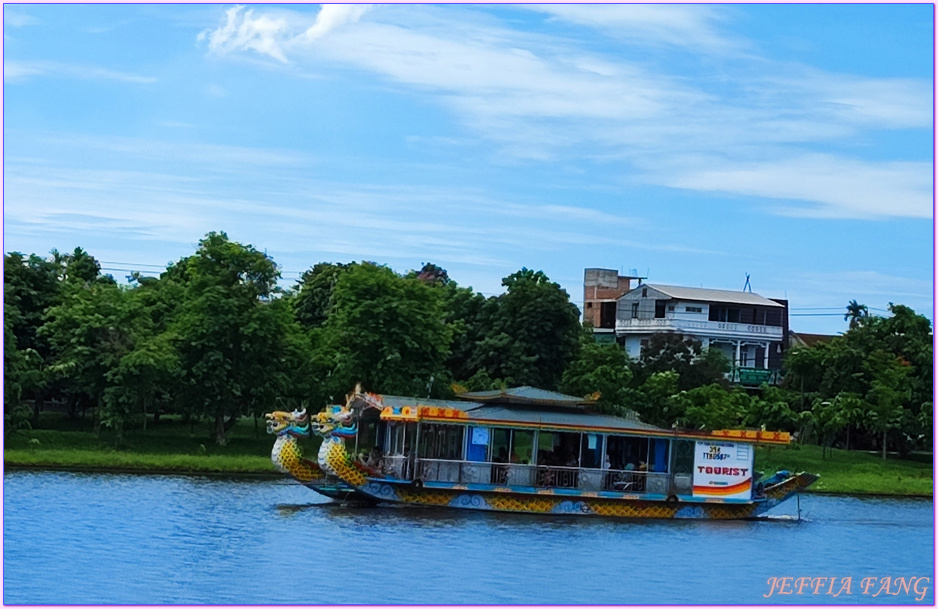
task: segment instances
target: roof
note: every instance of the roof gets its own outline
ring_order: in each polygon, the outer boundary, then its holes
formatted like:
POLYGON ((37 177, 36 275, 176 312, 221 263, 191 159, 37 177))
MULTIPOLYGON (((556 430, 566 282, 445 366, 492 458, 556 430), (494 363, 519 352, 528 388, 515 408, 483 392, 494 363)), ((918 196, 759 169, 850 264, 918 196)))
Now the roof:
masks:
POLYGON ((468 411, 469 420, 483 421, 487 423, 502 424, 524 427, 528 426, 543 429, 593 428, 605 430, 619 430, 669 434, 673 432, 640 421, 636 418, 626 418, 600 414, 586 411, 570 411, 569 409, 555 408, 524 409, 498 405, 486 405, 468 411))
POLYGON ((561 406, 577 408, 583 405, 591 404, 595 401, 546 390, 539 389, 527 386, 513 388, 461 393, 456 396, 462 399, 488 403, 498 403, 524 405, 551 406, 561 406))
POLYGON ((755 293, 738 291, 686 287, 655 284, 642 284, 626 294, 630 294, 636 290, 644 287, 654 289, 674 299, 683 300, 719 302, 754 305, 779 308, 784 308, 783 305, 755 293))
POLYGON ((824 343, 832 341, 838 335, 816 334, 796 332, 791 331, 790 334, 792 346, 803 346, 812 347, 820 343, 824 343))

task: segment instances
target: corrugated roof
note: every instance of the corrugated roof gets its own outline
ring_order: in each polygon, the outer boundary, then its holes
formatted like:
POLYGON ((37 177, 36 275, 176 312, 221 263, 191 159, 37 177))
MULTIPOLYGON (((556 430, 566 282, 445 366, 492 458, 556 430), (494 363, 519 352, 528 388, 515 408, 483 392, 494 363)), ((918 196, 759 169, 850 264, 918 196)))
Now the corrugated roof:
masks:
POLYGON ((514 408, 495 405, 486 405, 468 412, 470 421, 475 420, 512 425, 532 424, 545 428, 555 427, 561 429, 572 427, 602 428, 614 430, 671 433, 673 432, 640 421, 636 418, 624 418, 588 412, 572 412, 568 410, 514 408))
POLYGON ((481 407, 483 404, 462 400, 441 400, 388 395, 376 395, 383 406, 389 406, 395 408, 407 406, 425 406, 455 409, 465 411, 481 407))
MULTIPOLYGON (((635 289, 648 287, 659 291, 675 299, 683 300, 720 302, 755 305, 771 307, 784 308, 782 305, 755 293, 738 291, 686 287, 655 284, 643 284, 635 289)), ((633 293, 634 289, 627 293, 633 293)))
POLYGON ((501 390, 494 390, 462 393, 457 396, 462 399, 488 403, 493 402, 515 404, 550 405, 570 407, 579 407, 583 405, 593 403, 592 401, 584 398, 566 395, 561 393, 525 386, 512 388, 501 390))

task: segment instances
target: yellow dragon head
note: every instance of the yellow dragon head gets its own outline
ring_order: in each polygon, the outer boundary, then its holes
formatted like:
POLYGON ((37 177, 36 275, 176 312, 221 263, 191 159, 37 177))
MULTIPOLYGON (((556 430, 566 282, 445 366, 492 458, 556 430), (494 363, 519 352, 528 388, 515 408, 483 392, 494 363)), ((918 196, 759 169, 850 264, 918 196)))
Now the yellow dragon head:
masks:
POLYGON ((309 419, 305 410, 291 412, 277 411, 265 414, 266 424, 268 433, 279 435, 290 435, 296 437, 308 437, 310 432, 309 419))

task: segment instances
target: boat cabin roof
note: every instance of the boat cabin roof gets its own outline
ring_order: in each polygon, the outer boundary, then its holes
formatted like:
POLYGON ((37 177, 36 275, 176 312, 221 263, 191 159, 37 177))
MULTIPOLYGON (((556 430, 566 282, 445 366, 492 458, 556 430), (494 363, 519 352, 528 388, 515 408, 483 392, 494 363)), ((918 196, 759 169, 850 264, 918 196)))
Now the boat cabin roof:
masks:
POLYGON ((354 396, 350 405, 361 410, 363 416, 377 416, 386 421, 434 423, 540 429, 547 431, 559 431, 677 437, 706 440, 720 439, 759 444, 789 444, 790 433, 758 430, 716 430, 710 431, 665 429, 640 421, 637 415, 616 416, 597 413, 586 408, 594 401, 529 387, 520 387, 512 389, 461 393, 458 400, 441 400, 367 393, 360 393, 354 396))

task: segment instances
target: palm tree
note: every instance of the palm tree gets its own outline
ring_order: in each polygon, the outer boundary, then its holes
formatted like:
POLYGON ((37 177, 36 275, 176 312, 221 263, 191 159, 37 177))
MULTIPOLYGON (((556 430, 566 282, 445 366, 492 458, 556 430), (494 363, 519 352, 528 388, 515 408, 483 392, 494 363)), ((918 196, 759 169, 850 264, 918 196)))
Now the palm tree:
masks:
POLYGON ((845 321, 849 320, 849 329, 853 329, 859 326, 868 315, 868 306, 859 304, 856 300, 851 300, 846 308, 847 312, 844 317, 845 321))

